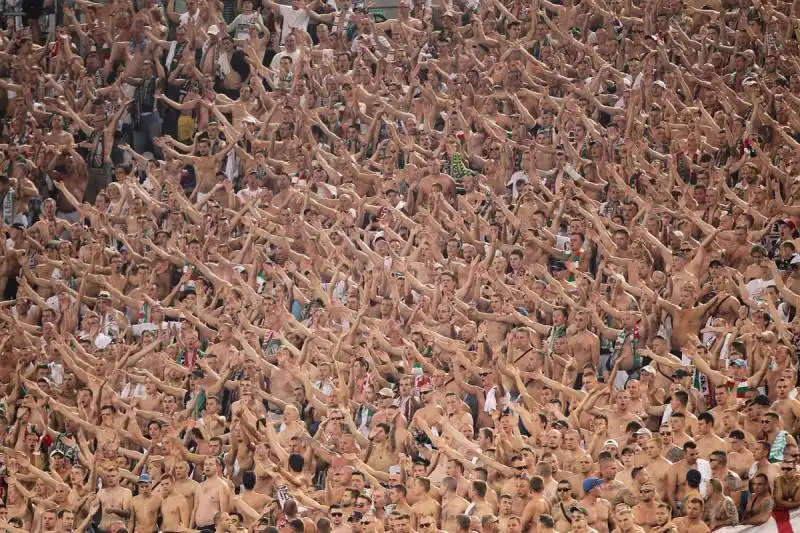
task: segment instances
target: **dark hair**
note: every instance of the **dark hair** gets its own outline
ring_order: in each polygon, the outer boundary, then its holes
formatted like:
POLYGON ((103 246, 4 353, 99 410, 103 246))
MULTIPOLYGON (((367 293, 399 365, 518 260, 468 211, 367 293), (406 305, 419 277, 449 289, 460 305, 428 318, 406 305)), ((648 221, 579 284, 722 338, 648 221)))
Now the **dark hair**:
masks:
POLYGON ((691 449, 697 449, 697 444, 693 441, 686 441, 682 447, 684 451, 691 449))
POLYGON ((299 473, 303 470, 305 461, 303 456, 299 454, 290 454, 288 460, 288 464, 291 471, 299 473))
POLYGON ((294 531, 297 533, 304 533, 304 523, 301 519, 297 518, 296 518, 289 521, 288 524, 292 529, 294 531))
POLYGON ((244 471, 242 478, 242 484, 246 490, 251 490, 254 488, 256 481, 256 477, 254 471, 244 471))
POLYGON ((482 498, 486 496, 488 487, 484 481, 480 480, 476 480, 472 482, 472 488, 476 492, 478 496, 482 498))
POLYGON ((699 421, 703 421, 707 423, 708 424, 713 425, 715 420, 713 415, 710 412, 706 411, 697 416, 698 420, 699 421))
POLYGON ((727 454, 725 451, 721 450, 716 450, 712 452, 711 452, 710 456, 712 456, 720 462, 720 464, 725 465, 727 464, 727 454))
POLYGON ((682 390, 677 390, 673 395, 685 408, 688 404, 689 397, 687 392, 682 390))
POLYGON ((533 476, 530 480, 530 489, 535 492, 540 492, 544 490, 544 481, 542 477, 538 476, 533 476))
POLYGON ((548 514, 541 514, 538 519, 539 523, 546 528, 551 529, 555 527, 555 522, 552 516, 548 514))
POLYGON ((699 488, 701 483, 702 479, 701 473, 697 470, 693 469, 687 470, 686 478, 686 482, 689 487, 694 488, 699 488))

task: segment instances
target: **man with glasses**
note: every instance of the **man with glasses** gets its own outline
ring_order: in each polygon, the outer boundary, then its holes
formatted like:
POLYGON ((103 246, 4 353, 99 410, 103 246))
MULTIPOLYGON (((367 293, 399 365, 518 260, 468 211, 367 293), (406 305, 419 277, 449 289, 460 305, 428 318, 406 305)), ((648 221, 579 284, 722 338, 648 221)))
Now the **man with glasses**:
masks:
POLYGON ((762 415, 760 422, 761 426, 761 431, 758 437, 770 444, 769 461, 779 461, 783 459, 783 454, 785 447, 789 444, 796 444, 795 439, 786 430, 779 428, 779 424, 780 416, 774 411, 768 411, 762 415))
POLYGON ((560 481, 556 490, 557 496, 553 503, 551 510, 551 515, 555 522, 554 527, 559 531, 568 531, 571 526, 571 514, 570 509, 579 505, 579 503, 575 496, 570 481, 560 481))
POLYGON ((633 514, 636 523, 644 527, 652 527, 657 525, 657 519, 658 501, 655 484, 649 482, 642 485, 639 489, 638 500, 640 502, 633 507, 633 514))
POLYGON ((800 507, 800 476, 798 475, 796 463, 792 460, 784 459, 780 465, 781 474, 775 479, 774 496, 776 508, 790 510, 800 507))
POLYGON ((344 514, 342 506, 338 504, 332 504, 329 509, 329 514, 331 521, 331 533, 352 533, 352 530, 343 519, 344 514))

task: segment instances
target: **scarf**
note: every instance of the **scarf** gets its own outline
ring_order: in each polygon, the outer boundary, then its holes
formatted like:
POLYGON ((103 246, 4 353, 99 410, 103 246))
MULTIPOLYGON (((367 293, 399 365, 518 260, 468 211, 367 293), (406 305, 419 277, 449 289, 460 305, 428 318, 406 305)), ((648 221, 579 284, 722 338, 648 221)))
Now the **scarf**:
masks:
POLYGON ((140 81, 135 91, 134 98, 134 109, 133 115, 134 125, 139 126, 144 105, 151 102, 154 104, 153 100, 156 87, 156 78, 153 77, 149 79, 140 81))
POLYGON ((788 434, 785 430, 781 430, 777 435, 770 449, 769 455, 769 459, 770 463, 776 463, 782 461, 784 457, 784 450, 786 446, 787 442, 786 438, 788 434))
POLYGON ((630 338, 634 360, 636 360, 638 356, 638 352, 637 348, 640 340, 639 333, 639 327, 635 326, 632 330, 622 329, 618 335, 613 347, 613 351, 608 363, 609 369, 612 368, 617 359, 620 357, 622 349, 626 341, 630 338))
POLYGON ((548 340, 548 352, 551 353, 554 351, 554 346, 556 339, 565 336, 567 327, 566 325, 555 325, 551 327, 550 334, 548 340))
POLYGON ((456 182, 461 182, 464 176, 468 175, 470 172, 463 163, 463 159, 459 153, 455 153, 451 158, 450 165, 450 174, 456 182))
POLYGON ((184 42, 172 41, 169 52, 166 61, 167 69, 170 73, 178 64, 182 55, 183 50, 187 44, 184 42))

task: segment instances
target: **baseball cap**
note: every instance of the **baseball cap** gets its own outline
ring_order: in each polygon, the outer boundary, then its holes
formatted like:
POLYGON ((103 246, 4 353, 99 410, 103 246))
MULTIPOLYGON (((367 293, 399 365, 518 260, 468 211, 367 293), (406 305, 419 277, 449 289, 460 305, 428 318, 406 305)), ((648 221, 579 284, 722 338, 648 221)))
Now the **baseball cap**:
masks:
POLYGON ((619 445, 617 441, 613 439, 609 439, 605 441, 603 446, 610 446, 619 447, 619 445))
POLYGON ((388 398, 392 398, 394 397, 394 393, 390 388, 386 387, 383 387, 378 393, 378 395, 384 397, 388 398))
POLYGON ((138 482, 140 484, 149 484, 153 482, 152 477, 149 473, 143 472, 142 472, 139 477, 138 482))
POLYGON ((733 366, 741 368, 746 368, 747 364, 745 360, 737 359, 733 360, 732 360, 728 363, 732 366, 733 366))
POLYGON ((217 35, 221 32, 220 31, 217 25, 212 25, 208 28, 207 33, 209 35, 217 35))
POLYGON ((593 478, 588 478, 584 480, 582 485, 584 493, 588 493, 593 489, 603 484, 603 480, 602 479, 591 477, 593 478))
POLYGON ((651 374, 655 375, 655 369, 650 365, 645 365, 645 366, 641 368, 640 373, 642 372, 651 374))
POLYGON ((659 87, 663 89, 666 89, 667 87, 664 81, 660 80, 655 80, 652 85, 655 86, 659 87))
POLYGON ((110 299, 111 297, 110 293, 107 291, 100 291, 98 295, 98 298, 101 299, 110 299))
POLYGON ((757 395, 753 400, 753 404, 764 406, 770 406, 771 402, 767 396, 762 394, 757 395))
POLYGON ((649 429, 645 428, 641 428, 634 433, 636 435, 643 435, 650 436, 653 434, 652 433, 649 429))

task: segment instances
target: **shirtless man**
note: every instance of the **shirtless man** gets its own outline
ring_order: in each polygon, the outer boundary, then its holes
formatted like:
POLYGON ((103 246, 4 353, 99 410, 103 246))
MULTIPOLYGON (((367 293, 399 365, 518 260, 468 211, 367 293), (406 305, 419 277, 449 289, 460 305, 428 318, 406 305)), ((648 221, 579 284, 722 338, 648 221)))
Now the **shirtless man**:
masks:
POLYGON ((158 139, 153 142, 167 155, 177 159, 186 164, 194 167, 197 177, 197 184, 193 193, 192 197, 201 202, 222 187, 225 183, 215 183, 217 172, 230 151, 237 145, 237 140, 231 140, 224 149, 215 154, 211 154, 210 144, 207 138, 200 138, 196 145, 197 155, 190 155, 182 154, 165 144, 163 140, 158 139))
POLYGON ((495 514, 496 509, 494 509, 492 504, 487 501, 488 486, 483 480, 475 480, 470 484, 469 493, 471 503, 465 513, 471 516, 481 517, 490 514, 495 514))
POLYGON ((378 423, 374 429, 370 437, 372 441, 372 445, 367 455, 364 459, 368 466, 377 471, 384 472, 388 471, 390 466, 398 464, 399 458, 395 450, 394 434, 388 424, 378 423))
POLYGON ((678 533, 706 533, 710 532, 710 528, 702 519, 704 508, 704 501, 699 497, 691 497, 686 504, 686 515, 675 519, 674 523, 677 529, 678 533))
POLYGON ((652 483, 644 483, 639 490, 639 503, 633 507, 633 513, 636 523, 646 528, 652 527, 658 525, 658 519, 657 515, 659 498, 656 497, 656 486, 652 483))
POLYGON ((192 521, 196 529, 214 529, 214 516, 219 512, 228 512, 231 507, 231 488, 227 482, 217 474, 223 465, 222 460, 218 458, 207 457, 203 464, 203 470, 206 480, 200 484, 195 493, 194 506, 194 516, 192 521))
POLYGON ((171 476, 163 476, 159 482, 158 487, 161 493, 161 500, 160 511, 162 518, 161 531, 164 533, 176 533, 184 530, 189 527, 191 516, 191 508, 189 502, 181 493, 176 490, 175 483, 171 476))
POLYGON ((748 448, 745 438, 744 432, 740 430, 732 430, 728 436, 728 458, 729 468, 743 479, 747 479, 748 471, 755 461, 753 453, 748 448))
POLYGON ((775 389, 777 397, 776 401, 772 404, 772 409, 780 415, 783 428, 792 435, 797 434, 800 429, 800 400, 789 398, 789 394, 793 387, 786 379, 778 379, 775 385, 775 389))
POLYGON ((453 532, 458 530, 457 519, 458 516, 464 514, 470 503, 458 494, 458 485, 456 480, 452 477, 445 477, 442 481, 442 486, 444 490, 441 503, 441 529, 448 532, 453 532))
POLYGON ((162 499, 153 494, 152 477, 147 473, 141 473, 138 480, 139 494, 132 499, 132 505, 131 528, 133 533, 154 533, 159 530, 157 522, 158 516, 162 503, 162 499))
POLYGON ((679 461, 670 467, 667 478, 667 501, 675 508, 683 500, 686 495, 688 488, 686 480, 686 475, 689 470, 698 470, 702 472, 704 470, 698 467, 698 461, 706 461, 703 459, 699 459, 699 453, 697 445, 690 440, 683 445, 684 457, 679 461))
POLYGON ((659 500, 664 501, 667 499, 667 495, 668 473, 673 464, 662 455, 663 445, 660 437, 652 437, 645 445, 645 451, 649 461, 646 466, 647 470, 656 489, 659 500))
POLYGON ((587 363, 591 363, 594 368, 599 368, 600 348, 600 342, 598 336, 587 329, 589 323, 590 317, 585 311, 579 311, 574 314, 572 323, 568 329, 574 329, 568 339, 569 352, 574 357, 576 367, 579 371, 575 382, 578 389, 582 386, 582 373, 580 370, 584 368, 587 363))
POLYGON ((439 504, 431 495, 431 483, 429 479, 424 477, 413 479, 411 483, 416 484, 417 500, 412 507, 412 523, 415 529, 418 529, 417 525, 424 517, 433 517, 436 523, 439 523, 439 519, 441 512, 441 508, 439 504))
POLYGON ((589 526, 600 533, 609 533, 609 524, 611 509, 611 503, 600 497, 600 488, 604 480, 597 478, 587 478, 583 483, 584 498, 580 500, 581 506, 587 510, 589 526))
POLYGON ((174 474, 174 479, 172 483, 172 487, 175 493, 179 494, 184 497, 187 501, 188 508, 190 512, 190 518, 194 509, 195 495, 200 484, 189 476, 190 467, 187 461, 180 461, 175 464, 173 472, 174 474))
POLYGON ((600 396, 610 393, 608 387, 597 387, 589 396, 584 406, 584 410, 596 415, 606 415, 608 422, 608 426, 609 438, 619 441, 625 439, 625 429, 628 423, 632 421, 642 422, 640 418, 630 410, 630 393, 626 390, 617 390, 614 396, 613 409, 595 407, 595 403, 599 400, 600 396))
POLYGON ((718 436, 713 430, 714 426, 714 416, 709 412, 705 412, 698 415, 697 435, 695 439, 700 455, 704 459, 708 459, 713 452, 726 449, 726 442, 718 436))
POLYGON ((111 524, 121 521, 127 524, 131 516, 132 506, 132 494, 130 490, 124 487, 120 486, 121 475, 116 467, 111 467, 103 475, 104 486, 98 493, 98 498, 101 508, 101 518, 99 526, 101 530, 106 530, 110 528, 111 524))
POLYGON ((551 506, 544 493, 545 487, 544 480, 538 476, 534 476, 530 481, 530 488, 531 492, 529 500, 524 509, 522 515, 522 522, 523 530, 534 527, 538 522, 539 516, 543 514, 550 514, 551 510, 551 506))
POLYGON ((771 518, 774 505, 774 501, 769 490, 769 481, 765 474, 759 473, 754 476, 751 482, 752 493, 747 503, 743 517, 742 524, 758 526, 764 524, 771 518))
POLYGON ((777 509, 786 509, 790 510, 800 507, 800 480, 795 463, 791 461, 784 460, 781 464, 781 475, 776 478, 774 492, 775 505, 777 509))

